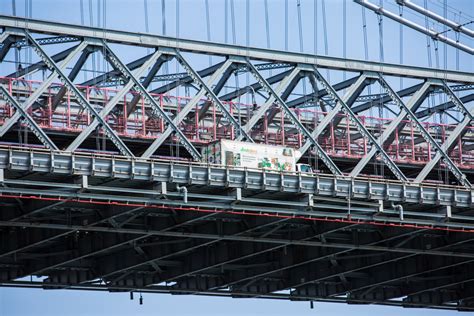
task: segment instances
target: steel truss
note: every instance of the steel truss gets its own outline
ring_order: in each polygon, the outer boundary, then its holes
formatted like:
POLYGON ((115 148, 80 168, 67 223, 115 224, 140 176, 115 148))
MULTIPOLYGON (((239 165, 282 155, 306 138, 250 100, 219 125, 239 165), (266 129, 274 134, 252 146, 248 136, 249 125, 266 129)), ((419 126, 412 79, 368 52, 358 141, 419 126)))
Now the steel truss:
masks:
POLYGON ((0 286, 147 292, 339 302, 463 310, 473 310, 474 293, 466 289, 474 282, 472 254, 474 141, 472 97, 473 73, 384 64, 210 43, 55 23, 0 16, 0 65, 12 48, 33 49, 38 57, 36 63, 0 76, 0 286), (200 146, 222 138, 295 147, 302 153, 301 161, 311 163, 321 171, 313 174, 232 168, 200 163, 200 146), (91 55, 100 53, 113 69, 77 84, 78 76, 91 55), (132 45, 149 49, 146 54, 130 62, 120 57, 120 45, 132 45), (329 82, 321 73, 321 69, 352 72, 354 77, 336 84, 329 82), (249 73, 256 81, 232 91, 225 89, 232 76, 249 73), (391 77, 409 77, 419 82, 397 92, 391 85, 391 77), (217 56, 218 62, 198 71, 193 65, 195 56, 217 56), (423 104, 430 95, 444 93, 450 101, 427 108, 423 104), (367 110, 380 106, 393 114, 389 119, 367 117, 367 110), (180 64, 181 73, 158 75, 160 67, 169 62, 180 64), (303 80, 308 80, 315 91, 305 96, 293 95, 303 80), (430 118, 441 112, 453 117, 449 124, 435 124, 430 118), (172 93, 182 86, 195 88, 197 93, 187 98, 172 93), (386 93, 368 96, 362 94, 371 84, 378 84, 386 93), (45 79, 39 82, 22 78, 43 69, 45 79), (247 106, 238 100, 245 95, 254 96, 255 103, 247 106), (374 169, 392 171, 383 178, 376 176, 374 169), (454 179, 445 174, 440 184, 437 175, 450 171, 454 179), (32 274, 46 279, 25 281, 32 274), (161 156, 175 156, 173 160, 156 159, 161 156), (48 53, 56 45, 60 52, 48 53))

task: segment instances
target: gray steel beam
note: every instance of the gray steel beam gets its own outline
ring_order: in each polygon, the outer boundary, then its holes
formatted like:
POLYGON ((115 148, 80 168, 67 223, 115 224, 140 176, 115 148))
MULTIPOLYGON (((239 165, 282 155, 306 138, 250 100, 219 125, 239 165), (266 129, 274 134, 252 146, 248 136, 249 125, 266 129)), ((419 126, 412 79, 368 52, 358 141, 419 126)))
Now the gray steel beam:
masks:
MULTIPOLYGON (((342 110, 348 115, 348 119, 354 123, 357 129, 368 142, 373 146, 371 147, 375 149, 379 152, 384 163, 400 181, 404 182, 408 181, 406 177, 391 158, 386 152, 381 144, 379 144, 375 138, 367 129, 364 125, 351 109, 349 105, 346 104, 332 87, 316 68, 314 68, 315 73, 312 73, 315 77, 323 86, 327 90, 329 95, 335 100, 342 105, 342 110)), ((350 176, 355 176, 352 172, 350 176)))
MULTIPOLYGON (((387 272, 386 264, 391 263, 395 263, 401 260, 418 260, 417 254, 409 254, 401 256, 395 256, 389 253, 381 254, 381 256, 373 256, 365 258, 362 262, 353 261, 349 261, 339 268, 336 268, 331 265, 326 269, 306 269, 303 265, 326 258, 337 258, 337 256, 350 251, 340 251, 336 253, 331 253, 298 263, 299 270, 291 271, 289 273, 291 279, 290 283, 285 285, 285 289, 290 288, 300 288, 303 286, 328 280, 344 275, 366 270, 370 271, 372 280, 377 276, 383 275, 387 279, 386 282, 380 282, 380 284, 388 283, 397 278, 404 279, 403 276, 396 277, 395 271, 399 271, 408 265, 412 269, 418 267, 412 263, 406 264, 394 264, 395 267, 400 267, 400 269, 393 269, 394 273, 386 274, 377 274, 376 271, 381 270, 387 272)), ((364 282, 359 289, 358 284, 349 287, 350 283, 340 292, 328 293, 328 295, 343 295, 350 291, 360 290, 364 288, 370 288, 379 283, 375 281, 370 283, 364 282)), ((434 246, 432 249, 441 250, 454 246, 472 241, 468 236, 463 236, 467 238, 451 243, 434 246)), ((444 257, 444 259, 453 261, 457 260, 455 264, 463 264, 473 261, 460 258, 444 257)), ((413 275, 420 274, 431 271, 420 271, 411 272, 413 275)), ((383 240, 375 242, 370 242, 369 245, 383 243, 383 240)), ((388 240, 399 238, 395 236, 386 238, 388 240)), ((434 257, 427 260, 436 260, 442 257, 434 257)), ((410 236, 409 232, 400 236, 410 236)), ((446 266, 442 264, 438 269, 442 269, 446 266)), ((408 278, 410 274, 405 275, 408 278)), ((421 235, 424 232, 420 231, 421 235)), ((393 247, 398 248, 398 245, 393 247)))
MULTIPOLYGON (((40 267, 36 266, 32 267, 32 270, 25 273, 25 276, 30 275, 39 275, 50 270, 58 268, 95 255, 99 255, 118 248, 131 243, 135 243, 150 236, 149 234, 144 234, 137 237, 136 235, 122 236, 119 240, 109 239, 105 239, 100 245, 99 240, 91 243, 93 249, 86 247, 83 249, 78 249, 74 255, 67 259, 61 258, 56 258, 55 262, 50 262, 46 265, 40 267)), ((207 214, 195 217, 194 216, 181 222, 175 223, 167 223, 160 230, 164 232, 168 231, 200 221, 215 215, 216 214, 207 214)), ((101 220, 101 222, 107 222, 109 219, 107 221, 101 220)))
MULTIPOLYGON (((188 75, 183 78, 179 79, 167 84, 155 89, 151 91, 151 93, 162 94, 166 93, 171 90, 181 85, 186 84, 190 84, 194 81, 193 80, 191 76, 188 75)), ((221 62, 196 72, 202 77, 207 77, 213 74, 216 70, 220 68, 224 62, 221 62)))
MULTIPOLYGON (((39 87, 27 98, 21 106, 24 111, 27 111, 33 104, 43 93, 55 79, 59 76, 63 69, 65 69, 68 63, 80 52, 84 50, 87 46, 87 42, 82 42, 81 44, 76 46, 68 56, 63 60, 59 66, 55 66, 55 68, 47 79, 43 81, 39 87)), ((4 136, 5 133, 17 122, 21 115, 19 111, 16 111, 0 128, 0 137, 4 136)), ((48 57, 52 61, 52 60, 48 57)))
MULTIPOLYGON (((368 84, 368 77, 363 73, 352 85, 348 91, 347 91, 342 100, 350 106, 354 103, 357 97, 364 89, 368 84)), ((333 120, 336 116, 341 113, 342 106, 341 102, 337 102, 334 108, 328 113, 325 116, 322 120, 312 132, 311 136, 316 140, 326 128, 333 120)), ((303 156, 309 148, 313 145, 307 140, 304 145, 298 149, 303 156)), ((326 89, 324 89, 326 92, 327 93, 326 89)))
MULTIPOLYGON (((415 115, 419 118, 423 118, 431 115, 434 113, 436 113, 451 109, 451 108, 455 107, 455 104, 451 101, 447 101, 449 102, 446 102, 430 108, 416 112, 415 115)), ((466 103, 470 102, 474 100, 474 94, 470 94, 465 96, 459 98, 459 99, 462 103, 466 103)))
POLYGON ((3 43, 2 47, 0 47, 0 63, 1 63, 9 51, 15 41, 15 40, 12 35, 11 35, 7 33, 3 33, 1 38, 0 39, 0 43, 3 43))
POLYGON ((462 121, 456 125, 455 129, 450 133, 448 137, 440 147, 440 150, 436 152, 435 156, 431 159, 419 173, 414 181, 415 182, 419 183, 423 181, 433 169, 438 162, 439 162, 443 155, 442 153, 449 152, 451 148, 455 146, 457 140, 462 134, 466 132, 466 128, 472 121, 471 117, 474 115, 474 106, 469 113, 472 115, 465 115, 462 121))
POLYGON ((451 82, 458 82, 474 83, 474 76, 469 72, 446 71, 419 67, 346 59, 315 55, 280 51, 223 44, 180 39, 155 35, 112 30, 105 30, 101 28, 89 27, 30 19, 26 21, 22 18, 0 15, 0 25, 8 29, 28 29, 32 32, 56 35, 66 35, 78 37, 103 39, 108 42, 115 43, 137 45, 145 47, 166 47, 174 49, 178 45, 181 51, 208 54, 206 55, 237 56, 258 60, 264 60, 273 62, 296 63, 315 65, 319 68, 326 68, 350 71, 369 71, 382 72, 387 75, 396 75, 406 77, 423 78, 435 78, 444 79, 451 82))
MULTIPOLYGON (((32 65, 29 65, 20 70, 18 70, 6 76, 8 78, 20 78, 39 69, 46 67, 44 61, 40 61, 32 65)), ((57 63, 63 60, 73 52, 77 47, 78 46, 74 46, 52 56, 51 57, 52 60, 57 63)))
MULTIPOLYGON (((288 107, 297 107, 303 104, 308 101, 314 101, 328 95, 327 91, 324 89, 318 89, 315 83, 316 83, 310 75, 309 79, 313 86, 314 92, 306 95, 287 102, 288 107)), ((357 81, 360 76, 355 76, 355 77, 348 79, 338 83, 334 84, 333 87, 336 91, 339 91, 348 88, 357 81)), ((325 110, 322 111, 326 112, 325 110)))
MULTIPOLYGON (((68 77, 73 82, 79 73, 82 67, 87 60, 89 56, 95 50, 91 49, 85 49, 82 53, 78 60, 69 74, 68 77)), ((53 110, 54 111, 57 107, 66 93, 67 92, 67 88, 63 85, 58 92, 53 98, 51 106, 53 110)))
POLYGON ((385 16, 397 22, 407 26, 423 34, 427 35, 436 40, 438 40, 451 46, 461 50, 471 55, 474 55, 474 49, 468 46, 440 34, 440 33, 430 29, 426 29, 426 28, 418 24, 408 20, 402 17, 383 8, 371 3, 366 0, 355 0, 353 1, 373 11, 377 14, 385 16))
MULTIPOLYGON (((0 254, 0 258, 2 258, 13 255, 19 252, 30 250, 63 237, 70 235, 74 233, 74 231, 70 231, 62 232, 58 232, 60 233, 48 235, 45 237, 33 241, 29 241, 23 245, 21 245, 18 247, 11 247, 5 251, 0 254)), ((83 227, 94 226, 107 223, 109 220, 117 218, 121 216, 133 213, 141 210, 146 207, 140 206, 138 207, 123 207, 118 209, 114 208, 110 208, 106 210, 106 214, 101 218, 83 227)), ((32 210, 31 214, 35 214, 44 210, 44 208, 32 210)), ((8 220, 11 222, 15 221, 15 222, 24 217, 24 216, 8 220)))
MULTIPOLYGON (((136 88, 138 93, 143 96, 145 100, 149 102, 152 109, 152 113, 163 119, 167 125, 172 127, 177 136, 179 140, 183 145, 186 150, 190 153, 194 160, 200 160, 200 154, 197 150, 186 137, 180 129, 174 124, 170 118, 151 95, 143 86, 140 81, 136 78, 134 76, 124 63, 118 58, 108 46, 106 42, 102 40, 102 45, 104 46, 107 59, 113 64, 115 68, 121 72, 123 76, 130 80, 135 88, 136 88)), ((161 50, 160 53, 164 53, 161 50)))
MULTIPOLYGON (((284 78, 276 88, 273 93, 271 93, 266 101, 255 111, 251 117, 243 127, 243 130, 248 134, 256 124, 266 113, 269 107, 276 101, 276 97, 280 96, 283 90, 289 87, 293 89, 295 88, 290 85, 300 74, 301 70, 297 65, 288 76, 284 78)), ((239 135, 237 138, 239 141, 243 139, 245 135, 239 135)))
MULTIPOLYGON (((105 82, 110 78, 112 78, 123 75, 117 70, 115 69, 88 80, 80 84, 80 86, 94 86, 98 85, 103 82, 105 82)), ((139 58, 125 65, 131 70, 134 70, 142 66, 144 62, 150 58, 152 54, 149 54, 149 55, 139 58)))
POLYGON ((35 228, 68 231, 81 231, 111 233, 134 234, 142 235, 146 234, 157 236, 181 238, 191 238, 207 240, 221 239, 227 241, 233 241, 255 243, 273 244, 278 245, 316 247, 354 250, 397 253, 401 253, 421 255, 454 257, 474 259, 474 253, 431 249, 407 248, 386 246, 370 245, 353 244, 337 242, 331 242, 296 240, 277 238, 241 236, 223 234, 201 233, 174 231, 166 231, 144 228, 123 228, 105 227, 97 226, 89 227, 81 225, 74 225, 47 223, 30 222, 20 221, 14 222, 0 221, 0 226, 5 227, 12 227, 35 228))
MULTIPOLYGON (((248 58, 246 60, 246 64, 248 68, 251 73, 255 78, 262 86, 265 91, 275 98, 275 100, 283 110, 285 116, 288 118, 298 131, 302 134, 304 138, 309 140, 316 149, 317 154, 323 162, 334 175, 342 175, 342 173, 332 160, 327 154, 321 147, 319 143, 313 138, 311 134, 306 128, 298 119, 296 116, 281 98, 273 89, 269 83, 265 79, 258 71, 248 58)), ((298 65, 301 69, 303 66, 298 65)))
MULTIPOLYGON (((213 92, 217 95, 218 95, 232 74, 235 70, 233 64, 231 67, 227 68, 227 69, 223 74, 219 81, 214 85, 213 92)), ((198 121, 200 121, 204 116, 208 110, 212 103, 213 102, 207 101, 202 106, 198 113, 198 121)), ((196 114, 196 112, 193 117, 194 119, 196 114)), ((222 100, 222 97, 218 99, 222 100)))
POLYGON ((398 4, 405 6, 434 20, 443 24, 449 27, 454 31, 462 33, 474 38, 474 31, 467 28, 461 24, 452 21, 443 17, 416 4, 408 0, 397 0, 398 4))
MULTIPOLYGON (((260 83, 256 82, 256 83, 250 85, 236 90, 226 94, 219 98, 223 101, 231 101, 247 93, 250 93, 254 91, 256 92, 262 89, 262 85, 260 83)), ((282 80, 291 73, 291 70, 287 70, 283 72, 272 76, 266 79, 268 83, 273 84, 282 80)))
MULTIPOLYGON (((54 74, 59 75, 60 79, 70 90, 76 98, 78 103, 84 108, 89 110, 94 117, 99 120, 104 128, 106 134, 123 155, 133 157, 133 153, 129 150, 123 142, 117 135, 113 129, 103 120, 95 109, 86 99, 78 89, 72 82, 63 72, 61 68, 57 66, 55 62, 47 55, 41 47, 31 35, 25 30, 25 34, 28 40, 33 44, 33 48, 40 57, 45 63, 47 67, 51 69, 53 73, 51 76, 51 78, 54 74)), ((32 96, 39 92, 38 88, 32 96)), ((65 64, 66 60, 62 63, 65 64)), ((80 46, 84 44, 83 42, 80 46)))
POLYGON ((58 150, 57 146, 54 143, 42 129, 38 125, 34 120, 28 113, 8 92, 3 86, 0 86, 0 92, 10 104, 14 107, 21 117, 23 117, 26 124, 31 130, 33 133, 47 149, 58 150))
MULTIPOLYGON (((148 88, 152 81, 154 77, 161 67, 167 60, 165 58, 161 57, 160 57, 150 70, 149 72, 142 82, 142 85, 146 88, 148 88)), ((129 117, 135 110, 137 105, 141 98, 141 96, 139 95, 135 95, 130 102, 126 105, 127 117, 129 117)), ((143 112, 142 115, 144 114, 143 112)))
MULTIPOLYGON (((287 100, 295 88, 301 80, 303 74, 300 74, 302 75, 296 77, 289 83, 287 87, 281 94, 281 99, 286 102, 288 103, 287 100)), ((266 118, 267 122, 272 122, 279 110, 276 108, 271 108, 268 113, 266 118)))
POLYGON ((206 185, 212 187, 228 187, 275 192, 311 194, 318 196, 333 196, 358 199, 381 200, 431 205, 446 205, 462 207, 472 207, 474 203, 474 197, 468 189, 452 186, 440 186, 429 184, 417 184, 359 178, 354 179, 344 176, 336 178, 329 175, 317 175, 286 173, 270 173, 260 170, 236 168, 223 168, 216 166, 155 160, 144 160, 134 161, 120 157, 95 156, 91 154, 41 151, 37 149, 33 150, 26 150, 22 148, 0 147, 0 168, 16 171, 25 171, 58 175, 79 175, 92 176, 103 179, 110 178, 119 180, 158 181, 186 184, 206 185))
MULTIPOLYGON (((391 101, 392 100, 390 96, 389 95, 385 95, 378 98, 374 100, 363 103, 352 108, 355 113, 359 113, 367 110, 371 108, 375 105, 384 104, 391 101)), ((396 92, 397 93, 399 97, 404 97, 410 95, 411 95, 417 91, 422 87, 423 83, 420 83, 396 92)))
MULTIPOLYGON (((177 113, 172 122, 173 126, 178 126, 189 113, 201 99, 208 91, 203 87, 201 87, 200 91, 189 101, 183 109, 177 113)), ((147 147, 146 151, 142 154, 141 158, 148 158, 152 156, 155 152, 165 141, 169 137, 173 131, 172 127, 169 127, 147 147)), ((209 79, 207 83, 208 86, 211 86, 215 80, 223 75, 224 72, 230 68, 232 64, 232 60, 227 60, 219 69, 215 71, 209 79)), ((215 92, 218 93, 218 91, 215 92)))
MULTIPOLYGON (((346 289, 351 292, 351 296, 358 298, 364 297, 374 289, 381 286, 389 286, 395 283, 418 278, 423 278, 423 275, 431 276, 440 271, 457 267, 466 268, 465 265, 471 266, 474 264, 474 260, 466 260, 458 258, 441 257, 435 258, 431 258, 409 255, 393 260, 387 260, 387 262, 399 262, 393 265, 390 274, 384 273, 388 270, 384 263, 377 264, 374 260, 374 264, 368 265, 361 270, 370 269, 371 273, 370 283, 362 282, 359 280, 352 280, 350 289, 346 289)), ((422 283, 417 286, 408 284, 404 286, 400 287, 400 291, 394 291, 391 295, 387 295, 384 299, 390 299, 410 295, 414 295, 434 289, 422 283)), ((456 282, 447 278, 442 279, 439 285, 437 285, 437 289, 448 287, 461 283, 472 281, 474 277, 468 277, 465 275, 456 282)), ((339 292, 331 294, 335 295, 340 295, 343 293, 339 292)))
MULTIPOLYGON (((473 188, 471 184, 464 173, 456 166, 449 156, 447 151, 444 151, 438 143, 429 133, 423 125, 417 118, 411 110, 411 107, 408 107, 396 93, 388 84, 385 80, 382 75, 379 74, 379 81, 386 90, 389 95, 393 100, 399 106, 401 110, 402 119, 407 116, 409 117, 409 120, 415 123, 417 128, 421 135, 432 147, 437 153, 439 152, 443 158, 449 169, 454 175, 462 185, 466 186, 468 189, 473 188)), ((384 143, 384 140, 381 140, 381 143, 384 143)))
MULTIPOLYGON (((214 93, 210 87, 209 88, 199 75, 183 57, 178 49, 173 49, 174 53, 178 61, 181 65, 192 78, 195 83, 199 85, 200 88, 206 90, 207 95, 215 105, 217 105, 223 114, 229 121, 232 126, 234 126, 238 135, 243 135, 249 142, 253 142, 252 138, 244 131, 239 123, 227 109, 222 103, 220 99, 214 93)), ((234 61, 234 57, 229 57, 232 58, 234 61)))
MULTIPOLYGON (((218 238, 211 241, 206 241, 192 244, 189 246, 183 246, 178 249, 171 249, 168 251, 163 251, 166 249, 156 249, 156 253, 152 257, 147 260, 133 260, 128 263, 124 262, 118 266, 116 266, 112 269, 108 269, 104 268, 100 276, 102 278, 108 278, 114 275, 135 269, 141 266, 150 264, 150 263, 175 257, 181 255, 189 255, 192 251, 206 247, 206 248, 216 244, 222 241, 222 240, 218 238)), ((281 219, 279 219, 270 222, 258 223, 250 227, 248 227, 235 233, 237 237, 246 233, 251 232, 266 226, 273 225, 282 221, 281 219)), ((147 284, 158 283, 163 281, 157 280, 148 280, 147 284)), ((101 266, 107 266, 106 261, 102 261, 101 266)), ((216 247, 223 246, 221 245, 217 245, 216 247)))
MULTIPOLYGON (((294 283, 285 284, 274 291, 290 288, 294 288, 320 281, 344 275, 343 270, 334 268, 331 263, 330 268, 324 270, 319 267, 316 269, 310 269, 310 274, 305 267, 309 264, 313 265, 314 264, 321 261, 337 260, 337 256, 351 252, 353 250, 337 250, 321 249, 317 252, 315 252, 303 257, 301 261, 295 261, 288 265, 281 265, 271 270, 267 270, 261 273, 253 274, 222 285, 224 287, 237 285, 243 282, 253 280, 260 278, 270 277, 276 273, 280 273, 289 269, 294 269, 294 271, 289 271, 288 273, 291 277, 294 283)), ((399 234, 391 232, 393 234, 386 235, 378 240, 369 243, 366 245, 374 245, 383 244, 401 237, 411 235, 415 232, 411 232, 399 234)))
MULTIPOLYGON (((99 113, 100 118, 104 121, 107 115, 114 109, 118 102, 123 100, 124 95, 128 93, 135 84, 133 80, 129 79, 129 81, 125 84, 121 90, 117 92, 114 96, 102 109, 99 113)), ((71 152, 76 150, 84 141, 101 123, 97 117, 84 129, 81 132, 69 145, 66 150, 71 152)), ((155 64, 160 57, 162 53, 156 51, 148 60, 144 62, 142 66, 136 71, 135 75, 139 77, 151 66, 155 64)))
MULTIPOLYGON (((376 153, 380 150, 387 140, 390 136, 400 124, 403 120, 407 114, 406 109, 402 109, 399 115, 393 120, 391 122, 388 127, 385 128, 382 133, 377 140, 373 139, 371 143, 373 145, 369 152, 365 155, 351 171, 350 175, 354 177, 358 176, 363 169, 369 162, 376 153), (379 146, 374 146, 376 144, 379 146)), ((423 86, 414 94, 408 102, 406 108, 410 110, 414 108, 420 104, 424 99, 429 90, 431 83, 425 82, 423 86)), ((407 181, 406 177, 404 181, 407 181)))

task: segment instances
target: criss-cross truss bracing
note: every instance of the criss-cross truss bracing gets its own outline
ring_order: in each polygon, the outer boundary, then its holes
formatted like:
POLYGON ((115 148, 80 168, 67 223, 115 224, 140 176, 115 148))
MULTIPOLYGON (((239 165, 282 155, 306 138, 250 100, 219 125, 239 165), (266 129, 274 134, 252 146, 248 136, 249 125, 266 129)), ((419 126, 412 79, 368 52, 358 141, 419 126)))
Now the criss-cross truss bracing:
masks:
POLYGON ((169 293, 241 297, 279 298, 467 310, 474 310, 472 234, 474 159, 473 94, 474 76, 471 72, 449 71, 211 43, 2 16, 0 20, 0 286, 169 293), (218 166, 201 161, 201 147, 220 139, 281 145, 299 149, 301 163, 311 164, 315 173, 275 172, 218 166), (13 57, 20 49, 33 51, 32 64, 13 57), (344 70, 350 79, 329 81, 328 70, 335 79, 344 70), (103 61, 100 68, 90 64, 92 56, 103 61), (400 77, 406 84, 399 88, 400 77))

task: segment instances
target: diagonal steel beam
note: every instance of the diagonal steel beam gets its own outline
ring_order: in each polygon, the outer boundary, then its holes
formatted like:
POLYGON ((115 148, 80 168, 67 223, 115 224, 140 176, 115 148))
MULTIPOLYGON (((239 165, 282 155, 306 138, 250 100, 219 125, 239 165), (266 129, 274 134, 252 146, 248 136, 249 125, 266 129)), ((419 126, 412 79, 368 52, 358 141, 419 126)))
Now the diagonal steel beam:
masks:
POLYGON ((0 48, 0 61, 1 63, 9 51, 15 41, 13 37, 9 32, 5 32, 0 35, 0 43, 4 43, 3 44, 0 48))
POLYGON ((442 86, 444 90, 453 104, 462 112, 467 116, 469 117, 471 121, 474 119, 474 117, 459 98, 457 96, 449 86, 444 80, 432 80, 442 86))
MULTIPOLYGON (((403 120, 406 117, 407 113, 405 109, 402 109, 399 114, 388 126, 382 133, 377 140, 373 141, 372 143, 378 144, 378 147, 374 146, 369 151, 358 163, 353 169, 349 176, 355 177, 359 175, 359 174, 377 152, 383 145, 403 120)), ((410 110, 414 108, 418 105, 424 100, 426 96, 429 91, 431 85, 429 82, 425 82, 421 88, 411 97, 406 106, 406 108, 410 110)))
MULTIPOLYGON (((150 70, 149 72, 142 82, 142 85, 146 88, 148 88, 152 81, 154 77, 164 63, 167 62, 167 57, 163 56, 158 59, 158 60, 153 66, 150 70)), ((131 115, 135 110, 137 105, 141 98, 140 94, 133 96, 132 100, 128 103, 126 107, 127 113, 127 117, 131 115)))
POLYGON ((438 143, 433 138, 411 110, 411 108, 405 105, 401 98, 397 94, 389 85, 380 73, 379 76, 379 81, 385 89, 394 102, 399 106, 401 110, 402 120, 408 115, 410 121, 415 123, 417 128, 421 135, 432 147, 436 151, 440 154, 447 165, 449 170, 451 171, 461 184, 465 186, 469 189, 472 187, 471 183, 467 179, 465 174, 461 171, 451 159, 446 151, 443 150, 438 143))
MULTIPOLYGON (((274 91, 274 93, 270 94, 267 100, 257 110, 243 127, 246 133, 249 133, 255 125, 266 113, 268 109, 275 101, 276 97, 280 96, 281 92, 296 78, 300 75, 301 70, 297 65, 289 75, 282 80, 278 86, 274 91)), ((239 141, 243 139, 243 135, 239 135, 237 138, 239 141)))
POLYGON ((400 181, 406 182, 408 181, 406 177, 387 153, 386 153, 381 144, 377 143, 375 137, 371 134, 360 120, 346 103, 339 96, 333 87, 326 80, 315 67, 312 74, 322 85, 328 92, 329 95, 335 100, 342 105, 342 110, 349 116, 349 120, 353 122, 358 130, 377 150, 382 156, 382 160, 393 173, 400 181))
MULTIPOLYGON (((76 46, 72 52, 61 62, 61 64, 54 69, 48 78, 42 82, 40 86, 35 90, 21 106, 23 110, 27 111, 33 104, 43 93, 49 86, 66 67, 69 62, 80 52, 84 50, 87 46, 87 42, 82 42, 81 44, 76 46)), ((20 117, 20 112, 16 111, 0 128, 0 137, 4 136, 5 133, 17 122, 20 117)))
MULTIPOLYGON (((452 101, 448 101, 448 102, 443 103, 433 107, 420 111, 416 112, 415 115, 419 118, 423 118, 431 115, 438 112, 445 111, 454 107, 455 107, 455 105, 452 101)), ((473 101, 474 101, 474 94, 470 94, 459 98, 459 100, 463 103, 467 103, 473 101)))
MULTIPOLYGON (((286 89, 282 92, 281 91, 281 96, 282 100, 286 102, 288 106, 288 102, 287 100, 298 84, 301 80, 302 78, 306 76, 306 74, 301 74, 301 75, 294 78, 288 85, 286 89)), ((268 114, 267 115, 267 122, 272 122, 275 117, 279 111, 278 108, 271 108, 268 114)))
MULTIPOLYGON (((185 84, 189 84, 193 82, 193 81, 192 77, 188 75, 183 78, 174 81, 168 84, 162 86, 151 91, 151 93, 163 94, 181 85, 185 84)), ((221 67, 224 62, 221 62, 196 72, 202 77, 207 77, 211 75, 218 69, 221 67)))
MULTIPOLYGON (((139 80, 135 77, 133 75, 126 65, 120 60, 110 48, 105 41, 102 41, 102 45, 103 45, 105 49, 106 57, 122 75, 133 82, 134 86, 138 93, 143 96, 145 100, 149 102, 152 109, 152 113, 157 116, 163 119, 167 125, 171 126, 177 135, 179 140, 183 145, 188 152, 190 153, 194 160, 200 160, 201 155, 186 137, 183 133, 178 126, 174 125, 171 119, 151 95, 143 86, 139 80)), ((163 53, 162 51, 159 52, 163 53)))
MULTIPOLYGON (((90 55, 90 54, 94 52, 95 48, 86 48, 82 53, 78 60, 69 74, 68 77, 73 82, 79 73, 82 67, 90 55)), ((51 106, 53 110, 54 111, 57 107, 66 93, 68 89, 64 86, 62 86, 58 92, 53 98, 53 100, 51 106)))
MULTIPOLYGON (((6 76, 8 78, 20 78, 24 76, 29 73, 33 72, 44 67, 45 67, 45 63, 42 61, 40 61, 36 63, 23 68, 23 69, 14 72, 6 76)), ((65 59, 69 54, 75 50, 77 46, 74 46, 58 53, 52 56, 51 57, 52 60, 57 63, 65 59)))
MULTIPOLYGON (((195 106, 207 92, 207 91, 203 86, 200 90, 186 105, 175 117, 172 122, 173 125, 178 126, 188 114, 195 106)), ((174 130, 169 126, 159 137, 154 140, 152 144, 148 147, 141 157, 144 158, 148 158, 155 153, 155 152, 164 142, 171 134, 174 130)), ((228 69, 232 66, 232 60, 228 59, 209 79, 207 83, 208 86, 211 86, 214 81, 221 76, 228 69)))
MULTIPOLYGON (((375 105, 374 104, 378 105, 380 104, 384 104, 391 101, 392 99, 387 95, 379 97, 378 98, 353 107, 353 112, 358 113, 362 112, 371 108, 375 105)), ((423 83, 420 83, 407 88, 401 90, 397 92, 398 96, 403 97, 410 95, 414 93, 422 87, 423 83)))
POLYGON ((436 165, 443 157, 443 153, 449 152, 452 147, 455 146, 457 139, 467 131, 466 128, 472 121, 472 117, 474 114, 474 106, 469 113, 471 115, 465 115, 463 120, 458 124, 445 141, 440 147, 440 149, 435 155, 424 167, 418 174, 414 181, 418 183, 423 181, 433 169, 436 165))
MULTIPOLYGON (((221 100, 226 101, 230 101, 239 97, 247 93, 255 91, 256 92, 262 89, 262 85, 260 83, 256 82, 248 86, 237 89, 234 91, 228 93, 220 97, 221 100)), ((282 80, 291 73, 291 70, 288 70, 270 77, 266 79, 268 83, 273 84, 282 80)))
POLYGON ((200 86, 200 88, 204 88, 208 96, 211 100, 213 102, 218 106, 223 114, 235 128, 238 134, 243 135, 248 141, 253 142, 252 138, 244 131, 239 123, 227 109, 222 103, 220 99, 216 95, 205 83, 199 75, 183 57, 177 49, 174 49, 174 53, 178 61, 189 75, 191 76, 194 82, 200 86))
MULTIPOLYGON (((231 66, 233 67, 229 67, 223 74, 221 78, 216 84, 213 89, 214 92, 217 96, 219 93, 225 85, 225 84, 235 70, 234 65, 231 66)), ((205 102, 201 108, 198 113, 198 121, 202 121, 201 120, 209 109, 212 104, 212 102, 208 101, 206 102, 205 102)), ((192 119, 195 119, 195 113, 192 119)), ((222 100, 222 97, 218 99, 222 100)))
POLYGON ((0 86, 0 94, 3 94, 6 99, 7 99, 8 103, 12 104, 17 111, 24 119, 27 125, 46 148, 53 150, 58 150, 57 146, 56 146, 44 131, 38 125, 22 106, 13 98, 3 86, 0 86))
MULTIPOLYGON (((126 93, 128 93, 135 83, 133 80, 129 80, 123 87, 120 91, 117 92, 114 96, 103 108, 99 114, 100 117, 104 120, 109 113, 113 110, 117 103, 121 101, 126 93)), ((91 124, 88 125, 73 141, 66 149, 68 151, 75 151, 92 132, 98 127, 100 123, 98 119, 94 119, 91 124)), ((160 58, 161 54, 159 51, 156 51, 147 61, 143 63, 141 67, 136 71, 135 75, 139 77, 152 65, 160 58)))
MULTIPOLYGON (((314 101, 328 95, 326 89, 320 89, 316 86, 316 82, 310 75, 308 78, 313 87, 314 92, 306 95, 287 102, 288 107, 296 107, 301 105, 308 101, 314 101)), ((336 91, 342 90, 347 88, 354 84, 360 76, 356 76, 354 77, 335 84, 333 86, 336 91)))
MULTIPOLYGON (((281 98, 273 89, 269 83, 265 79, 258 71, 248 58, 246 58, 246 64, 249 70, 256 79, 262 86, 264 90, 271 95, 275 96, 275 100, 283 110, 286 116, 287 116, 297 129, 306 138, 315 146, 317 154, 323 162, 329 169, 333 174, 338 175, 342 175, 342 173, 332 160, 322 148, 317 141, 317 140, 312 137, 310 133, 297 117, 290 109, 287 105, 281 98)), ((300 67, 304 67, 304 65, 300 65, 300 67)))
POLYGON ((104 128, 106 134, 112 142, 119 150, 122 154, 129 157, 133 157, 133 154, 123 142, 117 135, 113 129, 102 119, 96 109, 88 102, 84 96, 72 82, 46 53, 33 37, 25 30, 25 34, 28 40, 33 44, 33 48, 42 60, 45 62, 46 66, 59 75, 60 79, 71 91, 76 98, 77 101, 82 108, 88 109, 93 116, 100 121, 101 124, 104 128))
MULTIPOLYGON (((108 72, 95 77, 84 82, 79 85, 82 86, 94 86, 104 82, 111 78, 118 77, 116 76, 121 76, 121 74, 117 69, 116 71, 115 69, 108 72)), ((144 62, 150 58, 152 54, 149 54, 149 55, 139 58, 127 64, 127 66, 130 70, 134 70, 138 68, 143 65, 144 62)))
MULTIPOLYGON (((354 103, 356 99, 368 84, 368 78, 366 74, 362 74, 353 84, 347 92, 343 98, 344 102, 350 106, 354 103)), ((311 135, 314 139, 318 139, 320 135, 342 109, 342 105, 339 101, 332 110, 327 114, 313 131, 311 135)), ((312 145, 308 140, 299 150, 302 156, 312 145)))

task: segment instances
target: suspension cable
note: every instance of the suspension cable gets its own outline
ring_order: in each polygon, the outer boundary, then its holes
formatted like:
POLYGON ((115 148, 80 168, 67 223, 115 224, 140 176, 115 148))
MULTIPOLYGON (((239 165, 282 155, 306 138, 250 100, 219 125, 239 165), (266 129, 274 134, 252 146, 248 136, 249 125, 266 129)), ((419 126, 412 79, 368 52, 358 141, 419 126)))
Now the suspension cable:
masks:
MULTIPOLYGON (((328 41, 327 30, 326 15, 326 11, 325 0, 322 0, 322 11, 323 27, 324 39, 325 51, 325 55, 327 56, 329 55, 328 50, 328 41)), ((330 82, 330 72, 328 68, 327 73, 327 81, 330 82)))

